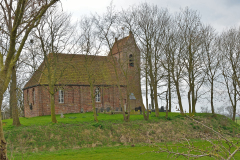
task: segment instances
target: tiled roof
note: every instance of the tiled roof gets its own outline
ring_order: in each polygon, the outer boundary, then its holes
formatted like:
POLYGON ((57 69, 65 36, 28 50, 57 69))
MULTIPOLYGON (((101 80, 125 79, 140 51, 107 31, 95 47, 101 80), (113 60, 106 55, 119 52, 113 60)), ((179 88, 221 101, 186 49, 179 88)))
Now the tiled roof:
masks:
POLYGON ((25 88, 39 84, 39 81, 42 74, 42 72, 44 68, 44 63, 42 63, 39 67, 33 74, 30 80, 25 84, 24 88, 25 88))
MULTIPOLYGON (((116 54, 122 51, 125 43, 126 43, 130 36, 128 36, 124 38, 119 40, 116 40, 112 48, 112 55, 116 54)), ((109 55, 111 54, 110 52, 109 55)))
MULTIPOLYGON (((51 73, 54 73, 54 68, 56 68, 56 79, 57 77, 56 85, 89 85, 89 78, 94 82, 94 85, 117 85, 117 80, 115 72, 113 65, 113 57, 109 56, 96 56, 88 55, 66 54, 57 54, 56 58, 52 58, 52 60, 56 60, 56 67, 52 67, 51 73)), ((33 74, 30 80, 25 85, 24 89, 37 85, 48 85, 48 78, 47 80, 48 73, 48 68, 44 61, 40 66, 37 71, 33 74)), ((119 75, 120 79, 120 85, 126 85, 124 78, 119 66, 116 62, 117 66, 117 71, 119 75)))

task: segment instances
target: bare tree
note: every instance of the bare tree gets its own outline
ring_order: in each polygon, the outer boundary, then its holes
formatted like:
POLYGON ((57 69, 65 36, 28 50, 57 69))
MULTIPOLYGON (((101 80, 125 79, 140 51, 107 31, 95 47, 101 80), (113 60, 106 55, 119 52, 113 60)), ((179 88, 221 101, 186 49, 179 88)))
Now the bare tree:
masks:
POLYGON ((171 112, 171 108, 172 94, 171 95, 172 89, 172 85, 174 85, 178 88, 177 91, 178 94, 176 95, 179 95, 179 104, 181 112, 182 114, 183 112, 181 100, 178 81, 176 81, 175 72, 175 66, 181 64, 176 64, 175 59, 175 55, 179 53, 177 53, 178 45, 181 45, 178 40, 177 35, 178 34, 176 26, 174 19, 174 17, 171 17, 169 24, 166 28, 167 28, 166 33, 166 35, 162 41, 164 41, 163 53, 162 60, 161 62, 166 74, 165 77, 165 81, 167 82, 166 87, 167 85, 167 92, 166 99, 167 103, 166 108, 166 116, 167 118, 168 110, 171 112))
POLYGON ((144 3, 133 9, 132 13, 134 16, 134 22, 137 28, 134 33, 139 45, 141 53, 142 53, 144 58, 146 59, 148 66, 148 71, 147 71, 150 78, 151 94, 153 97, 150 99, 154 99, 155 111, 157 117, 159 116, 158 97, 158 85, 159 81, 164 77, 161 64, 161 57, 163 54, 163 49, 164 43, 162 40, 166 35, 167 27, 169 24, 170 17, 167 9, 160 9, 156 6, 151 6, 146 3, 144 3))
MULTIPOLYGON (((115 74, 116 78, 118 91, 120 98, 120 105, 122 109, 122 112, 124 121, 128 122, 130 120, 130 116, 129 97, 127 92, 127 98, 128 114, 126 115, 124 106, 123 97, 123 91, 121 86, 122 78, 126 78, 127 74, 123 74, 122 72, 119 72, 119 67, 123 67, 125 71, 126 64, 124 63, 118 63, 121 61, 119 61, 113 56, 112 51, 116 36, 117 37, 118 37, 117 33, 121 33, 121 31, 117 25, 117 14, 114 9, 114 6, 111 4, 107 9, 107 14, 106 12, 103 16, 95 15, 94 20, 95 18, 95 25, 97 29, 97 33, 101 42, 102 42, 103 46, 109 50, 108 54, 110 58, 110 61, 109 61, 114 69, 115 74)), ((116 45, 117 50, 120 50, 120 45, 119 47, 117 42, 116 45)), ((124 72, 127 73, 129 72, 124 72)))
MULTIPOLYGON (((17 61, 22 51, 24 45, 26 41, 31 30, 39 24, 40 20, 48 8, 55 4, 58 0, 43 1, 39 1, 31 0, 32 1, 24 0, 19 1, 13 0, 0 0, 0 20, 2 25, 0 29, 1 33, 5 35, 6 39, 2 40, 5 44, 10 44, 4 49, 2 44, 1 48, 5 51, 0 53, 0 104, 2 104, 3 95, 7 88, 10 81, 11 73, 12 73, 12 69, 17 61)), ((7 159, 6 148, 6 143, 3 132, 2 126, 2 122, 0 122, 0 139, 1 153, 0 157, 3 159, 7 159)))
POLYGON ((203 38, 204 38, 202 46, 203 49, 202 56, 203 61, 204 65, 204 70, 206 74, 206 78, 208 82, 210 85, 210 98, 211 108, 212 114, 215 114, 214 109, 214 101, 213 103, 214 97, 214 83, 220 75, 219 70, 221 60, 221 56, 219 55, 217 42, 217 38, 216 34, 211 26, 207 26, 203 28, 203 38))
POLYGON ((180 87, 183 82, 184 74, 184 63, 183 59, 184 47, 185 45, 182 36, 181 28, 178 27, 177 23, 179 19, 178 20, 179 16, 175 16, 171 22, 171 26, 167 32, 167 35, 164 40, 165 40, 164 54, 162 63, 164 68, 167 72, 168 82, 168 87, 169 89, 171 80, 168 80, 171 78, 176 89, 176 90, 178 101, 180 112, 183 116, 182 96, 181 95, 180 87))
MULTIPOLYGON (((135 56, 133 57, 136 64, 135 66, 134 64, 134 69, 132 68, 131 67, 129 71, 125 69, 124 74, 128 84, 127 85, 134 86, 135 86, 134 90, 132 87, 131 91, 135 90, 134 91, 135 96, 137 96, 138 100, 140 106, 141 104, 141 109, 145 120, 149 120, 148 98, 148 91, 147 86, 146 89, 146 97, 147 107, 146 105, 147 112, 147 116, 145 112, 145 107, 142 100, 141 81, 140 82, 141 78, 145 77, 146 78, 146 87, 147 85, 149 80, 147 71, 148 69, 148 62, 143 60, 144 55, 139 51, 138 50, 139 45, 136 46, 137 50, 133 51, 132 45, 129 45, 129 50, 131 50, 135 56), (128 75, 134 75, 134 81, 130 78, 130 80, 129 78, 126 73, 128 73, 128 75), (139 87, 134 84, 135 82, 139 83, 139 87), (129 84, 129 79, 131 82, 129 84)), ((124 10, 120 13, 118 26, 119 25, 121 27, 123 35, 125 30, 129 30, 130 36, 131 34, 133 38, 134 36, 134 43, 139 43, 137 34, 136 36, 137 29, 138 31, 136 17, 138 15, 137 10, 133 7, 129 8, 131 9, 124 10)), ((127 63, 124 65, 128 64, 128 62, 124 62, 127 63)), ((128 59, 127 57, 124 59, 128 59)))
POLYGON ((185 80, 188 85, 189 89, 188 95, 189 109, 189 114, 195 114, 196 110, 195 108, 196 106, 197 101, 200 96, 198 93, 199 90, 203 84, 205 80, 205 72, 202 70, 204 69, 203 62, 201 54, 202 52, 202 48, 201 46, 203 42, 202 28, 202 24, 200 20, 200 16, 196 13, 198 12, 186 8, 179 13, 177 23, 181 33, 182 34, 180 38, 183 40, 184 45, 182 61, 184 62, 185 72, 185 80))
POLYGON ((224 78, 225 84, 227 88, 227 92, 232 109, 233 112, 232 119, 234 122, 236 114, 237 101, 239 101, 239 78, 240 72, 239 68, 240 62, 240 46, 239 42, 240 38, 240 30, 238 29, 232 28, 221 34, 219 41, 219 51, 221 52, 222 58, 222 62, 221 66, 222 70, 222 74, 224 78))
POLYGON ((147 59, 146 57, 145 64, 146 62, 145 67, 143 72, 142 72, 144 76, 145 73, 145 83, 146 95, 145 93, 146 99, 146 104, 147 114, 145 117, 145 112, 143 113, 146 120, 149 120, 149 111, 150 107, 149 109, 148 96, 148 80, 149 82, 148 73, 148 66, 147 59))
MULTIPOLYGON (((79 45, 81 49, 80 50, 81 54, 85 55, 84 56, 84 67, 86 71, 87 75, 87 80, 90 86, 90 95, 92 102, 93 111, 94 115, 94 121, 98 122, 96 106, 96 101, 100 101, 95 97, 99 95, 100 95, 100 90, 101 88, 95 86, 95 83, 99 77, 97 77, 96 72, 95 64, 96 62, 98 67, 102 66, 104 62, 100 61, 95 57, 100 53, 101 43, 102 45, 101 40, 97 42, 98 38, 96 33, 94 29, 94 19, 91 17, 83 17, 80 22, 80 26, 81 34, 80 43, 79 45)), ((82 71, 78 71, 80 75, 82 71)))
POLYGON ((47 71, 46 72, 42 71, 43 76, 47 77, 48 86, 44 86, 48 91, 50 95, 51 117, 53 123, 57 123, 55 112, 55 94, 58 90, 56 89, 56 85, 63 75, 66 68, 66 66, 59 70, 61 64, 59 64, 59 53, 66 52, 71 53, 74 44, 72 40, 74 33, 74 26, 71 25, 71 15, 60 11, 57 7, 47 11, 46 15, 41 21, 35 32, 33 34, 34 39, 31 40, 34 44, 39 46, 38 50, 42 53, 44 59, 43 63, 47 71))
POLYGON ((17 92, 17 76, 15 67, 14 65, 12 72, 11 80, 10 89, 10 106, 12 107, 12 111, 13 125, 18 126, 20 126, 21 125, 19 120, 18 107, 17 92))
MULTIPOLYGON (((20 61, 18 59, 18 62, 13 68, 11 78, 9 94, 10 98, 9 99, 10 117, 11 118, 13 119, 13 125, 18 126, 20 126, 19 113, 23 113, 23 110, 20 110, 24 108, 23 103, 23 99, 21 95, 22 93, 20 88, 19 87, 18 80, 17 82, 18 76, 20 74, 17 74, 18 68, 22 65, 20 61)), ((20 57, 19 59, 21 59, 21 55, 20 57)))

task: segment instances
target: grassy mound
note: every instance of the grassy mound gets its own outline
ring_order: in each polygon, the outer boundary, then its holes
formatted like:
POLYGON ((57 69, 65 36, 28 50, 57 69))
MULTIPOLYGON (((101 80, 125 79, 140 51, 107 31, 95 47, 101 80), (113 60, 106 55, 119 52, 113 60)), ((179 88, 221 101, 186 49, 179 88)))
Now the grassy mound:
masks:
MULTIPOLYGON (((214 134, 211 130, 196 123, 187 117, 180 116, 179 113, 170 113, 168 119, 165 118, 165 113, 161 113, 160 117, 156 117, 152 112, 149 122, 144 120, 142 115, 131 115, 130 122, 124 122, 122 116, 118 114, 114 115, 102 114, 100 112, 98 118, 100 123, 95 123, 93 120, 93 113, 84 113, 80 114, 66 114, 64 118, 60 118, 60 115, 57 116, 58 123, 53 125, 50 121, 51 117, 47 116, 28 118, 20 118, 22 126, 18 127, 11 126, 13 119, 3 120, 5 136, 8 144, 8 154, 16 154, 29 152, 52 151, 62 150, 69 148, 73 149, 86 148, 93 148, 97 146, 115 146, 143 144, 150 144, 166 142, 174 142, 184 138, 193 139, 199 139, 207 137, 214 138, 214 134)), ((239 125, 222 115, 200 114, 196 114, 194 119, 203 123, 217 131, 221 132, 225 137, 239 137, 240 133, 240 129, 239 125)))

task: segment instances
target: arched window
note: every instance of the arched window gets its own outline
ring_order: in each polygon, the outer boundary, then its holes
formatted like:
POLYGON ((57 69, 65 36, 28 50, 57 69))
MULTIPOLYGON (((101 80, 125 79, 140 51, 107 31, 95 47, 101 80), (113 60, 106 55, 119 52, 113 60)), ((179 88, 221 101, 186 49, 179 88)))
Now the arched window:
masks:
POLYGON ((64 103, 64 94, 63 90, 59 90, 59 103, 64 103))
POLYGON ((96 102, 100 102, 100 88, 98 86, 95 91, 95 98, 96 102))
POLYGON ((129 57, 129 65, 130 67, 134 67, 134 58, 132 54, 130 54, 129 57))

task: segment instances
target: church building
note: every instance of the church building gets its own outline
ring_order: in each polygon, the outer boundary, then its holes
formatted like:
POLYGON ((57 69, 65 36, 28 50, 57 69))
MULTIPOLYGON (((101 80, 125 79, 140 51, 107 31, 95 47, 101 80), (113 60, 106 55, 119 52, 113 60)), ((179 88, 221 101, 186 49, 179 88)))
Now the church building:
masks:
MULTIPOLYGON (((100 111, 122 111, 120 103, 120 99, 122 95, 124 110, 127 110, 127 107, 131 107, 131 110, 142 105, 142 100, 140 80, 140 51, 136 44, 133 34, 129 31, 129 36, 119 40, 115 38, 115 43, 107 56, 82 55, 78 54, 62 54, 58 53, 53 59, 55 68, 51 67, 51 74, 55 75, 55 114, 90 112, 93 110, 92 105, 92 101, 90 89, 90 85, 92 85, 94 89, 94 93, 95 107, 100 111), (119 86, 120 86, 121 95, 119 91, 119 86)), ((49 67, 46 61, 43 61, 42 63, 23 88, 24 100, 24 109, 25 117, 31 117, 47 115, 51 115, 48 75, 49 67)), ((49 54, 47 59, 51 59, 54 54, 49 54)))

